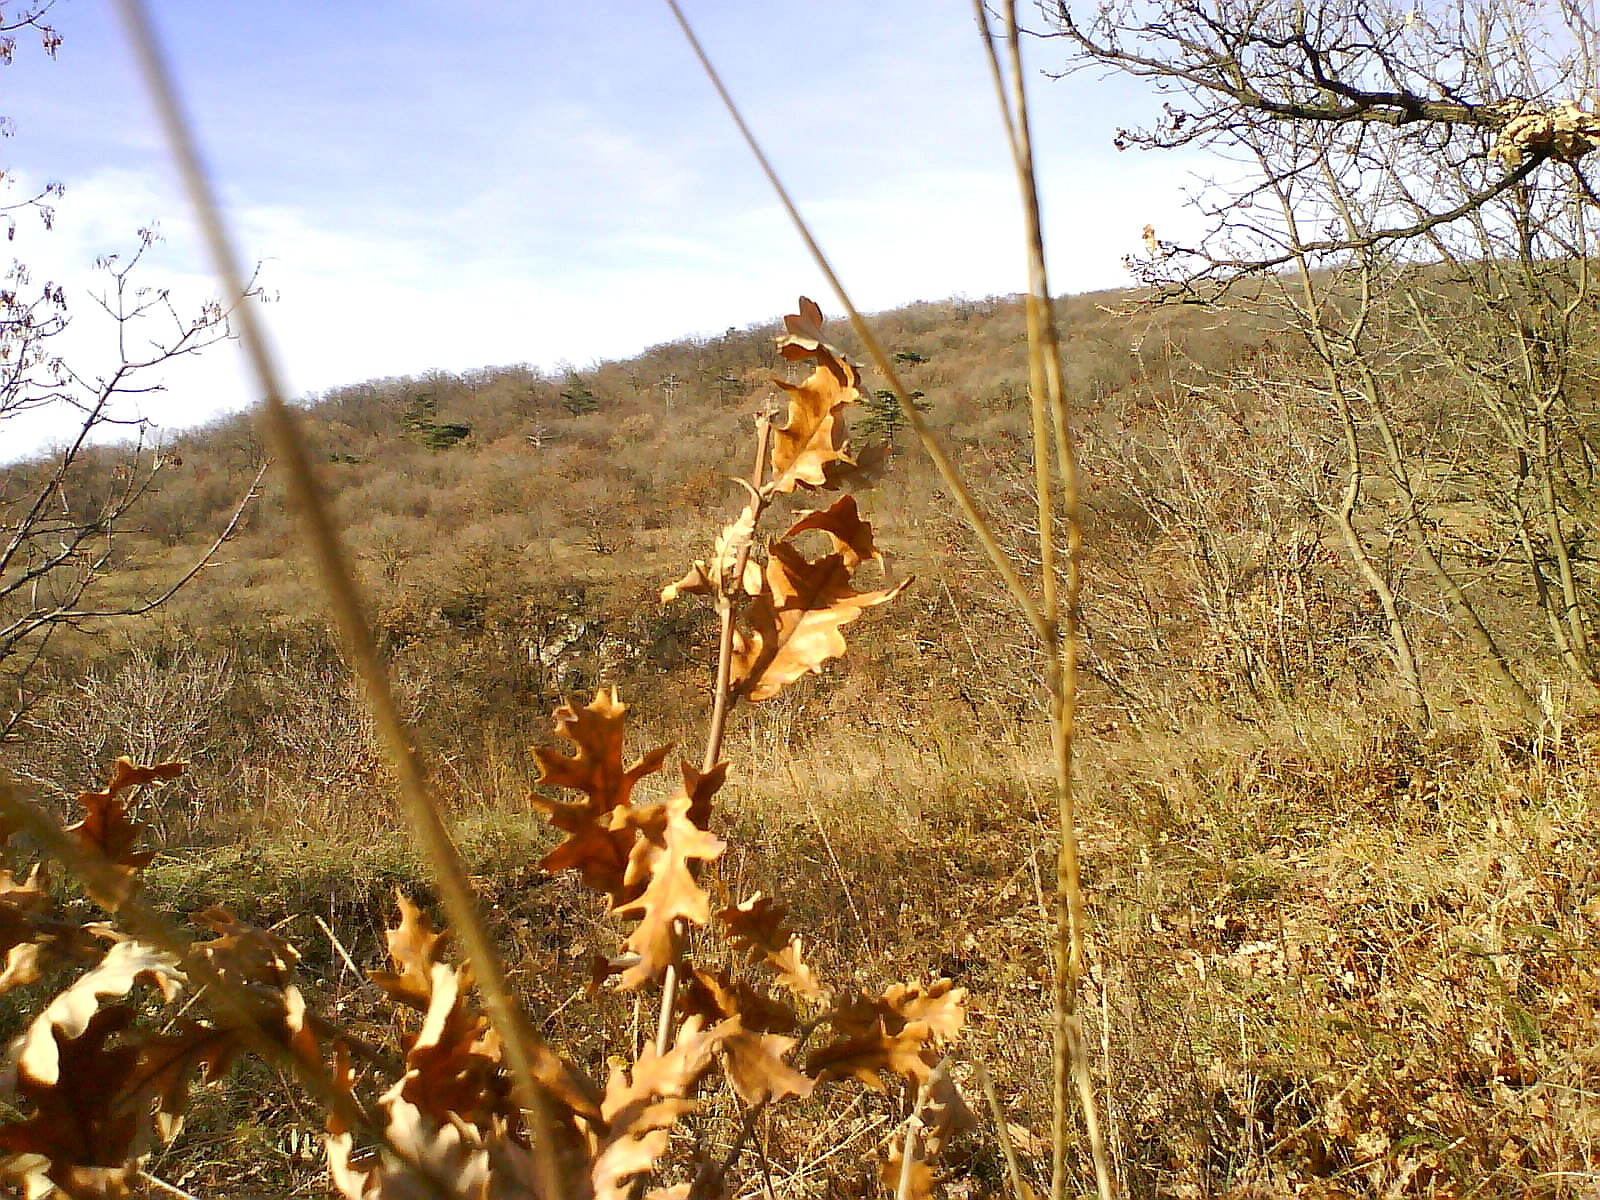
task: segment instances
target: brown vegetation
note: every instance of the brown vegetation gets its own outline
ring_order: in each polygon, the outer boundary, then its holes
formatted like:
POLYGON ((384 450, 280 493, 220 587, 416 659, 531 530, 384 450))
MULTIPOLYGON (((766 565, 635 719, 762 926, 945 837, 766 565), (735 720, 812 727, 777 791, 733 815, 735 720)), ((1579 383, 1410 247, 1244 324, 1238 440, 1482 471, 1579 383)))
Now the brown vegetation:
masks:
MULTIPOLYGON (((210 1195, 285 1194, 316 1185, 324 1113, 340 1190, 381 1195, 432 1167, 455 1178, 520 1179, 528 1120, 598 1195, 623 1195, 635 1174, 707 1195, 746 1158, 750 1193, 977 1196, 1046 1186, 1055 1097, 1041 1066, 1056 1018, 1049 850, 1058 830, 1044 690, 1052 644, 1027 637, 933 469, 906 453, 844 500, 755 533, 788 493, 850 466, 837 391, 877 393, 803 306, 780 339, 759 327, 549 376, 527 367, 374 382, 322 396, 301 413, 328 498, 354 549, 394 689, 453 821, 511 986, 537 1020, 535 1078, 554 1103, 531 1102, 431 929, 428 867, 400 830, 379 737, 301 566, 297 531, 273 480, 196 583, 140 623, 74 619, 28 667, 35 691, 4 750, 7 768, 74 818, 69 789, 120 755, 189 769, 122 767, 76 827, 28 830, 78 868, 87 899, 10 876, 17 1119, 0 1129, 13 1174, 88 1195, 144 1186, 137 1170, 210 1195), (703 709, 743 701, 678 788, 653 786, 666 752, 630 748, 614 686, 655 739, 696 740, 703 709), (975 1137, 943 1138, 952 1105, 930 1049, 955 1031, 962 992, 970 999, 951 1076, 972 1095, 992 1076, 997 1107, 975 1137), (795 402, 770 466, 725 436, 784 392, 795 402), (207 1019, 160 1008, 138 979, 171 998, 179 960, 224 1001, 207 1019), (875 1081, 904 1080, 829 1110, 807 1095, 828 1074, 875 1081), (728 1087, 700 1087, 697 1143, 668 1150, 716 1053, 728 1087), (661 1019, 583 977, 592 957, 597 978, 665 993, 661 1019), (99 943, 90 902, 115 910, 141 942, 99 943), (198 1087, 254 1038, 244 1086, 198 1087), (298 1072, 320 1105, 256 1089, 275 1072, 298 1072), (929 1122, 940 1174, 919 1174, 918 1154, 908 1113, 929 1122), (159 914, 197 910, 214 939, 195 943, 159 914), (818 978, 852 1000, 812 1008, 818 978), (320 1068, 340 1029, 347 1049, 329 1079, 320 1068), (831 1024, 836 1038, 805 1054, 797 1044, 831 1024), (883 545, 884 580, 856 584, 883 545), (390 929, 393 886, 413 897, 390 929), (358 1129, 389 1157, 360 1157, 358 1129), (782 895, 787 920, 750 893, 782 895), (1013 1149, 1027 1184, 1004 1177, 1013 1149)), ((1295 232, 1297 170, 1278 162, 1265 185, 1286 216, 1279 248, 1244 264, 1151 242, 1150 289, 1056 302, 1086 492, 1078 801, 1088 913, 1082 1016, 1116 1187, 1133 1196, 1586 1196, 1600 1147, 1594 1043, 1600 913, 1594 808, 1600 765, 1593 665, 1596 310, 1585 271, 1529 238, 1507 255, 1440 243, 1429 267, 1368 251, 1349 224, 1332 250, 1295 232)), ((927 303, 876 318, 875 328, 1030 583, 1044 581, 1023 301, 927 303)), ((202 547, 266 457, 250 428, 235 420, 176 439, 99 582, 108 608, 129 607, 202 547)), ((1467 181, 1475 200, 1587 219, 1554 194, 1467 181)), ((91 493, 117 470, 89 453, 73 466, 91 493)), ((1457 118, 1496 162, 1500 125, 1457 118)))
MULTIPOLYGON (((1349 1191, 1437 1192, 1449 1179, 1488 1178, 1506 1195, 1590 1152, 1582 1074, 1585 947, 1595 934, 1587 815, 1600 765, 1581 696, 1542 735, 1519 735, 1484 694, 1469 651, 1443 617, 1423 631, 1437 662, 1437 731, 1412 733, 1372 615, 1342 579, 1315 512, 1284 491, 1316 479, 1289 427, 1294 391, 1259 382, 1294 375, 1294 355, 1189 312, 1119 317, 1125 296, 1061 302, 1069 343, 1100 347, 1101 375, 1082 392, 1091 496, 1084 783, 1091 913, 1091 1011, 1118 1170, 1131 1194, 1336 1180, 1349 1191)), ((468 857, 502 907, 496 931, 530 956, 521 976, 565 1045, 616 1026, 579 993, 551 992, 539 965, 561 952, 540 930, 589 924, 564 885, 520 891, 547 844, 521 812, 548 708, 614 682, 661 736, 692 737, 676 716, 703 704, 716 631, 696 612, 654 603, 705 505, 699 491, 677 512, 649 480, 644 459, 659 452, 712 479, 748 470, 709 435, 730 414, 684 369, 672 411, 647 394, 574 418, 552 393, 518 420, 545 425, 543 447, 513 423, 499 439, 428 450, 403 435, 406 380, 352 389, 373 427, 362 463, 328 461, 323 475, 357 546, 405 707, 435 751, 438 783, 465 824, 468 857), (590 463, 615 481, 605 505, 563 506, 590 463)), ((896 975, 948 974, 979 1000, 966 1051, 995 1075, 1027 1169, 1048 1129, 1036 1060, 1048 1013, 1040 891, 1049 804, 1031 662, 923 466, 906 455, 863 501, 878 508, 892 576, 918 582, 861 629, 843 662, 734 722, 729 743, 750 766, 721 795, 734 856, 717 867, 734 896, 762 886, 782 895, 822 952, 815 969, 877 986, 896 975)), ((145 625, 66 633, 53 647, 52 688, 7 760, 40 783, 92 777, 110 757, 191 758, 191 770, 140 804, 161 849, 147 873, 151 897, 180 910, 223 901, 260 927, 292 919, 312 1007, 376 1012, 313 917, 363 965, 377 961, 392 886, 427 893, 424 868, 394 824, 382 759, 356 690, 296 578, 289 524, 269 491, 208 573, 145 625)), ((1029 503, 1019 382, 999 364, 1022 327, 1015 300, 889 313, 890 344, 927 359, 906 371, 934 399, 948 377, 985 399, 928 411, 1003 510, 1029 503)), ((247 1118, 242 1094, 200 1092, 189 1132, 150 1167, 199 1190, 279 1189, 315 1170, 290 1105, 247 1118), (231 1137, 255 1148, 226 1168, 214 1148, 231 1137)), ((157 501, 190 506, 202 528, 254 466, 236 426, 189 435, 157 501)), ((492 402, 524 372, 433 383, 451 421, 493 424, 492 402)), ((339 395, 305 413, 319 445, 336 445, 352 411, 339 395)), ((130 546, 126 587, 176 551, 153 537, 130 546)), ((808 1174, 805 1134, 768 1144, 774 1171, 808 1174)), ((993 1141, 961 1169, 1000 1187, 993 1141)), ((870 1143, 884 1118, 868 1106, 848 1126, 870 1143)), ((740 400, 762 406, 770 383, 740 400)))

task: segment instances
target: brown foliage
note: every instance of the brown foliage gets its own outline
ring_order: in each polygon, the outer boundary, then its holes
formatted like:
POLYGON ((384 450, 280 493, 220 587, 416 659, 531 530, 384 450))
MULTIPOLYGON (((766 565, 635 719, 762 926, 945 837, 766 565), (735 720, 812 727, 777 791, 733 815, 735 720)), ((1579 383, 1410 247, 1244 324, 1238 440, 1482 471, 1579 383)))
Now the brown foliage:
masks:
POLYGON ((577 754, 568 756, 541 747, 533 753, 541 767, 539 782, 585 792, 587 800, 575 803, 554 802, 533 794, 529 801, 547 815, 553 825, 569 836, 539 864, 546 872, 577 868, 587 884, 619 901, 627 896, 627 875, 634 834, 626 825, 613 827, 613 813, 629 805, 634 785, 642 778, 659 770, 671 748, 662 746, 624 769, 622 762, 623 715, 628 707, 618 702, 614 691, 600 693, 582 710, 564 704, 555 714, 556 732, 577 746, 577 754))

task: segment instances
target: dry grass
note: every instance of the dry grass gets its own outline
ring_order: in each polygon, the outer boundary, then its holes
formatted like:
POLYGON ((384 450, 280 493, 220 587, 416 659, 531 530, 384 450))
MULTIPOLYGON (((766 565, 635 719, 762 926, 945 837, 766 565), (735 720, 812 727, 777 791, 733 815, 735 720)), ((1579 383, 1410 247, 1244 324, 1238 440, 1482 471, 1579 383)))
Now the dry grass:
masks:
MULTIPOLYGON (((1600 1097, 1594 1055, 1600 936, 1600 723, 1573 721, 1561 742, 1508 739, 1469 724, 1419 739, 1393 714, 1353 704, 1284 711, 1251 725, 1202 712, 1187 730, 1091 743, 1084 765, 1086 887, 1097 936, 1090 945, 1089 1021, 1119 1179, 1128 1196, 1585 1196, 1600 1163, 1600 1097)), ((891 978, 948 974, 977 998, 964 1057, 993 1072, 1035 1185, 1045 1182, 1050 1098, 1038 1065, 1048 1049, 1050 974, 1042 946, 1050 813, 1036 748, 973 739, 970 724, 796 740, 797 728, 816 728, 798 699, 731 735, 738 757, 762 764, 723 794, 730 853, 712 877, 732 894, 763 885, 790 900, 827 973, 870 986, 891 978)), ((248 848, 170 854, 152 868, 152 891, 176 907, 221 898, 265 924, 291 918, 323 1002, 352 1017, 378 1014, 373 987, 350 976, 313 917, 324 919, 365 968, 377 962, 393 886, 425 889, 425 868, 402 834, 376 819, 354 855, 348 842, 253 834, 248 848)), ((515 980, 561 1036, 602 1055, 601 1033, 627 1038, 632 1012, 553 985, 559 967, 610 936, 595 907, 568 885, 529 872, 548 838, 519 810, 487 809, 462 823, 464 851, 519 968, 515 980)), ((241 1114, 240 1092, 207 1100, 206 1134, 169 1152, 170 1174, 223 1185, 238 1137, 290 1148, 315 1122, 286 1105, 241 1114)), ((825 1116, 811 1108, 775 1128, 770 1152, 799 1195, 825 1116)), ((950 1195, 986 1194, 1001 1185, 992 1130, 957 1157, 950 1195)), ((865 1150, 887 1113, 873 1103, 849 1113, 830 1135, 865 1150)), ((273 1151, 278 1187, 313 1176, 315 1164, 273 1151)))

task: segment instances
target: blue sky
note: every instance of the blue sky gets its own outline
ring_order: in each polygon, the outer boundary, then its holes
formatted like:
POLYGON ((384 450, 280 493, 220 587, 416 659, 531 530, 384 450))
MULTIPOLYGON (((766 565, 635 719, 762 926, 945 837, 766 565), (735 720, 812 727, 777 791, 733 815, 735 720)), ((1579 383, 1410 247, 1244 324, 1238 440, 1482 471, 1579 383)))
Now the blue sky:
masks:
MULTIPOLYGON (((277 298, 266 313, 296 395, 377 377, 525 362, 545 367, 626 356, 654 343, 772 318, 805 292, 835 307, 663 4, 642 0, 615 5, 469 0, 445 6, 401 0, 152 0, 151 6, 245 257, 262 262, 262 285, 277 298)), ((918 300, 1020 291, 1025 278, 1018 211, 970 6, 963 0, 818 0, 803 7, 744 0, 685 0, 685 10, 861 306, 875 311, 918 300)), ((84 297, 96 255, 130 248, 136 228, 156 220, 165 240, 140 271, 188 310, 215 293, 109 0, 59 0, 49 17, 65 39, 54 62, 24 36, 13 65, 0 69, 0 112, 16 124, 0 155, 14 191, 58 179, 68 188, 50 234, 25 219, 12 252, 70 289, 76 321, 63 349, 92 372, 103 369, 108 332, 84 297)), ((1087 74, 1032 82, 1055 290, 1077 292, 1124 283, 1120 262, 1149 220, 1165 231, 1182 222, 1183 162, 1114 151, 1112 134, 1154 108, 1136 86, 1087 74)), ((171 430, 250 404, 255 397, 233 347, 220 347, 165 378, 166 392, 140 400, 140 414, 171 430)), ((61 434, 60 419, 0 430, 0 458, 61 434)), ((1030 46, 1034 69, 1058 67, 1064 47, 1048 41, 1030 46)))

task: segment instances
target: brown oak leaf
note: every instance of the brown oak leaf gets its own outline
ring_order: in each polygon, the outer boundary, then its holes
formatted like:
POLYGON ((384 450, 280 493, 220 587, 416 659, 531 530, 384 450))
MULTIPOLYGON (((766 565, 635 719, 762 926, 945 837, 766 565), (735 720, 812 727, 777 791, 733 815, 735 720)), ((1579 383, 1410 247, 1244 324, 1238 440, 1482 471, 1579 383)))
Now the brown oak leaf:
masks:
POLYGON ((133 1027, 134 1007, 121 1003, 99 1009, 73 1037, 58 1025, 51 1030, 59 1072, 55 1081, 41 1080, 25 1069, 18 1074, 15 1092, 34 1110, 30 1117, 0 1129, 0 1177, 18 1183, 24 1195, 43 1196, 51 1183, 64 1194, 75 1197, 122 1196, 158 1137, 166 1141, 176 1134, 188 1105, 188 1088, 197 1074, 212 1082, 220 1076, 240 1047, 232 1033, 195 1021, 183 1021, 163 1035, 133 1027))
POLYGON ((628 1180, 651 1169, 667 1148, 672 1127, 678 1117, 694 1109, 695 1103, 686 1096, 708 1067, 721 1032, 717 1029, 706 1030, 698 1016, 684 1021, 670 1052, 658 1056, 653 1045, 646 1047, 630 1073, 619 1066, 612 1069, 602 1107, 603 1124, 595 1131, 591 1177, 595 1200, 624 1200, 629 1194, 628 1180))
POLYGON ((844 495, 827 509, 807 511, 784 533, 784 540, 791 540, 803 531, 816 530, 825 533, 831 541, 833 550, 844 558, 846 565, 852 568, 864 561, 871 560, 881 561, 882 555, 875 545, 873 526, 861 517, 854 496, 844 495))
POLYGON ((880 1004, 896 1013, 902 1021, 926 1023, 936 1043, 941 1045, 955 1040, 964 1024, 966 989, 955 987, 949 979, 940 979, 925 988, 919 983, 893 985, 884 991, 880 1004))
MULTIPOLYGON (((326 1122, 325 1147, 335 1193, 350 1200, 429 1200, 445 1194, 478 1200, 522 1200, 546 1193, 539 1166, 521 1133, 520 1124, 496 1117, 480 1125, 462 1118, 439 1103, 417 1102, 413 1071, 378 1098, 377 1109, 383 1114, 385 1141, 399 1153, 392 1156, 371 1156, 358 1163, 351 1129, 331 1113, 326 1122)), ((353 1100, 355 1076, 347 1046, 335 1043, 332 1073, 334 1088, 353 1100)), ((594 1105, 591 1119, 600 1120, 598 1103, 594 1105)), ((579 1147, 579 1162, 587 1158, 579 1147)))
POLYGON ((747 986, 731 982, 723 973, 696 969, 682 996, 683 1007, 725 1030, 717 1046, 729 1083, 747 1108, 790 1097, 808 1097, 816 1084, 786 1061, 786 1056, 798 1043, 798 1039, 787 1035, 797 1029, 798 1021, 793 1009, 747 986))
POLYGON ((299 952, 285 939, 273 931, 261 928, 239 919, 226 906, 214 905, 192 914, 190 919, 219 935, 210 941, 196 944, 195 949, 206 956, 220 975, 238 987, 253 985, 280 989, 290 982, 300 958, 299 952))
POLYGON ((909 1174, 905 1173, 903 1140, 895 1138, 885 1148, 880 1149, 879 1170, 879 1180, 883 1187, 898 1200, 931 1200, 933 1194, 934 1174, 927 1162, 920 1159, 914 1159, 910 1165, 909 1174))
POLYGON ((936 1049, 955 1037, 964 1022, 965 989, 955 988, 949 980, 939 980, 925 988, 918 984, 894 985, 877 998, 861 995, 836 1010, 830 1022, 839 1036, 809 1055, 806 1072, 819 1079, 852 1076, 872 1088, 882 1088, 881 1071, 888 1071, 921 1085, 927 1082, 937 1060, 936 1049))
MULTIPOLYGON (((141 1053, 134 1044, 107 1045, 133 1023, 133 1007, 121 1004, 95 1010, 82 1024, 70 1029, 59 1025, 47 1026, 43 1034, 51 1043, 49 1079, 23 1069, 17 1080, 17 1091, 34 1109, 29 1119, 0 1127, 0 1175, 19 1182, 27 1178, 54 1183, 69 1195, 126 1195, 122 1190, 96 1187, 84 1192, 70 1190, 72 1183, 89 1183, 94 1177, 79 1174, 84 1171, 137 1173, 140 1161, 150 1150, 150 1120, 137 1103, 129 1103, 141 1053)), ((45 1195, 43 1190, 27 1190, 27 1196, 45 1195)))
POLYGON ((825 322, 820 307, 810 298, 802 296, 798 302, 799 313, 784 316, 785 334, 778 337, 780 352, 786 359, 798 359, 812 356, 820 348, 825 348, 823 329, 825 322))
POLYGON ((224 906, 213 906, 191 915, 191 919, 219 935, 210 941, 195 943, 190 953, 204 958, 230 988, 233 1001, 245 1005, 245 1011, 236 1015, 234 1021, 247 1021, 279 1040, 297 1055, 309 1062, 320 1059, 320 1046, 310 1022, 304 997, 293 981, 300 954, 284 937, 241 920, 224 906))
POLYGON ((726 761, 717 764, 709 771, 703 773, 686 762, 680 761, 680 770, 683 781, 683 793, 691 800, 686 815, 691 823, 703 830, 709 830, 711 821, 711 802, 726 780, 728 765, 726 761))
POLYGON ((161 1139, 168 1142, 179 1133, 189 1106, 189 1086, 198 1075, 206 1083, 215 1083, 224 1075, 244 1044, 236 1030, 203 1022, 185 1019, 178 1022, 170 1032, 145 1035, 139 1042, 138 1086, 141 1094, 147 1093, 154 1098, 154 1114, 161 1139))
POLYGON ((132 849, 149 826, 128 818, 122 792, 160 780, 169 780, 181 775, 187 764, 179 760, 141 768, 125 756, 116 759, 111 779, 103 790, 80 793, 77 801, 86 811, 83 818, 64 829, 87 848, 101 855, 116 869, 122 880, 120 894, 101 898, 114 907, 132 890, 137 872, 153 859, 154 851, 137 851, 132 849))
POLYGON ((398 1086, 400 1096, 436 1121, 445 1122, 453 1114, 480 1128, 488 1128, 498 1118, 513 1126, 520 1122, 519 1109, 511 1102, 509 1082, 502 1068, 501 1047, 487 1020, 466 1003, 467 974, 445 963, 432 964, 429 1004, 421 1031, 405 1041, 407 1073, 398 1086))
POLYGON ((736 947, 746 950, 750 962, 762 961, 774 972, 780 984, 802 999, 819 1002, 826 998, 826 990, 804 958, 802 940, 787 927, 788 908, 757 892, 743 902, 720 909, 717 916, 727 927, 736 947))
POLYGON ((429 1011, 433 988, 432 970, 442 959, 449 935, 434 932, 430 918, 397 887, 396 898, 400 912, 400 924, 385 931, 388 952, 396 969, 392 971, 374 970, 368 972, 369 978, 386 992, 390 999, 422 1012, 429 1011))
POLYGON ((103 947, 88 928, 53 915, 51 898, 44 884, 42 868, 36 865, 25 880, 18 881, 10 871, 0 870, 0 953, 3 957, 3 967, 0 971, 0 995, 19 986, 37 981, 47 969, 62 963, 97 960, 103 947))
MULTIPOLYGON (((449 934, 434 932, 427 914, 397 889, 400 923, 385 932, 394 971, 371 971, 368 976, 394 1000, 426 1014, 420 1032, 402 1040, 409 1072, 398 1093, 432 1116, 441 1120, 449 1112, 481 1124, 491 1116, 511 1115, 501 1046, 489 1023, 469 1002, 471 972, 441 962, 449 934)), ((599 1089, 543 1042, 529 1048, 535 1076, 552 1098, 581 1116, 599 1115, 599 1089)))
POLYGON ((790 543, 781 541, 772 544, 766 570, 768 588, 746 610, 751 632, 734 631, 733 679, 752 703, 769 699, 807 672, 819 673, 827 662, 844 655, 847 647, 840 628, 858 618, 866 609, 892 601, 910 582, 909 578, 889 589, 861 592, 855 589, 845 555, 836 552, 812 562, 790 543))
MULTIPOLYGON (((663 588, 660 598, 662 603, 669 603, 680 594, 725 594, 736 587, 733 575, 740 553, 751 545, 757 514, 754 506, 747 506, 738 518, 723 529, 715 541, 711 560, 696 560, 684 576, 663 588)), ((747 560, 744 574, 747 580, 752 576, 751 565, 747 560)))
POLYGON ((58 995, 30 1023, 27 1029, 12 1042, 7 1057, 7 1074, 14 1072, 17 1079, 47 1086, 57 1083, 62 1067, 59 1055, 59 1044, 80 1038, 90 1025, 105 998, 126 996, 140 979, 150 981, 170 1000, 188 982, 174 955, 127 938, 112 945, 100 962, 58 995))
POLYGON ((835 487, 854 464, 846 449, 846 430, 842 418, 843 408, 860 400, 860 373, 854 366, 821 348, 814 352, 818 366, 799 384, 775 380, 789 395, 789 411, 784 425, 774 429, 772 455, 774 476, 769 485, 775 493, 788 494, 803 486, 810 489, 835 487))
POLYGON ((533 753, 541 768, 539 783, 582 791, 588 799, 577 803, 558 802, 534 795, 529 798, 567 838, 540 861, 541 868, 552 873, 569 868, 578 870, 585 883, 617 900, 624 896, 624 880, 634 839, 630 829, 612 826, 612 812, 630 805, 632 791, 638 780, 660 769, 671 747, 660 747, 625 768, 622 761, 625 705, 619 702, 614 689, 598 691, 592 703, 581 709, 565 704, 555 712, 555 731, 578 747, 575 755, 568 756, 551 749, 536 748, 533 753))
POLYGON ((623 882, 624 902, 613 907, 615 915, 639 919, 639 923, 623 944, 638 957, 620 975, 619 984, 624 990, 634 990, 659 979, 676 955, 677 920, 704 926, 710 919, 710 898, 696 880, 692 862, 713 861, 725 851, 725 842, 698 826, 689 818, 696 801, 681 791, 661 804, 621 809, 613 812, 613 828, 636 831, 623 882))
POLYGON ((672 602, 681 594, 693 594, 708 595, 715 592, 705 560, 695 560, 684 576, 677 580, 664 586, 660 594, 660 601, 664 604, 672 602))

